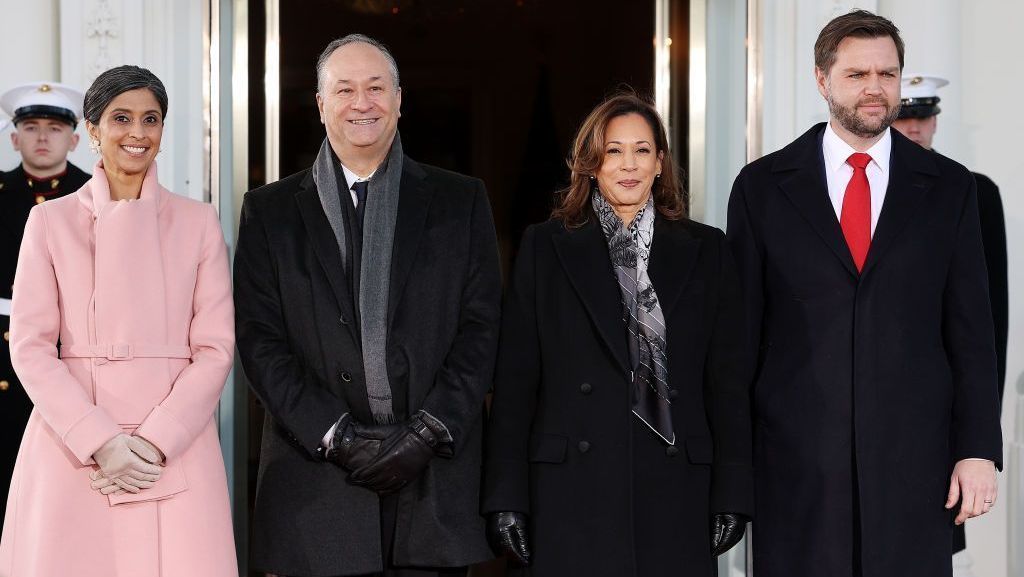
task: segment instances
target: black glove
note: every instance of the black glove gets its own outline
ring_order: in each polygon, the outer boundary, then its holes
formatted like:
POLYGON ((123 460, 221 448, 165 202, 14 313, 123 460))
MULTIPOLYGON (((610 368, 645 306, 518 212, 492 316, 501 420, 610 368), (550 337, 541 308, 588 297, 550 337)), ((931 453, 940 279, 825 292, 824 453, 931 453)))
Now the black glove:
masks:
POLYGON ((366 465, 379 454, 381 446, 386 439, 401 427, 401 425, 364 425, 357 422, 347 412, 338 422, 328 448, 325 454, 325 459, 349 471, 353 471, 366 465))
POLYGON ((713 515, 711 531, 712 556, 716 557, 724 553, 733 547, 743 538, 746 526, 749 519, 746 515, 734 513, 717 513, 713 515))
POLYGON ((429 415, 420 411, 398 428, 384 440, 377 455, 366 464, 353 471, 348 480, 355 485, 363 486, 380 494, 392 493, 400 489, 419 475, 435 455, 448 457, 452 455, 451 436, 441 423, 429 415))
POLYGON ((531 559, 528 535, 528 522, 526 514, 515 512, 498 512, 489 514, 486 529, 486 536, 492 550, 497 556, 505 556, 514 567, 526 567, 530 565, 531 559))

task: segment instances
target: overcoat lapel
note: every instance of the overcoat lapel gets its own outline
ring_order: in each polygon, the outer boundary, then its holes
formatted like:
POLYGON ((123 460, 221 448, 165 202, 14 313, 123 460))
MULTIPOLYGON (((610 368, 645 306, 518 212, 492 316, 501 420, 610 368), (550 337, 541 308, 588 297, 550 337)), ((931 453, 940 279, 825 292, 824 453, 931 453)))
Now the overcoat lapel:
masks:
MULTIPOLYGON (((349 318, 355 318, 353 300, 345 274, 337 240, 322 207, 311 173, 304 178, 295 195, 296 200, 310 244, 332 289, 341 311, 349 318)), ((356 322, 346 324, 354 339, 359 343, 359 336, 356 332, 356 322)))
POLYGON ((623 319, 622 296, 613 272, 606 241, 595 216, 591 215, 586 224, 577 229, 567 230, 553 238, 557 255, 572 285, 582 301, 600 336, 624 372, 628 374, 630 367, 628 360, 625 323, 623 319))
POLYGON ((852 276, 858 277, 859 275, 829 197, 824 171, 824 162, 821 144, 825 124, 823 123, 814 127, 792 144, 781 151, 779 157, 772 166, 773 172, 793 172, 790 176, 781 178, 780 186, 792 203, 852 276))
POLYGON ((909 141, 893 129, 892 134, 892 152, 890 160, 890 176, 885 198, 863 269, 862 276, 867 274, 883 256, 917 211, 920 203, 932 187, 939 172, 930 152, 909 141))
POLYGON ((666 220, 659 215, 655 218, 654 229, 654 237, 652 242, 648 273, 657 295, 666 322, 694 269, 699 251, 701 240, 693 237, 677 222, 666 220))
POLYGON ((400 300, 416 256, 434 192, 433 187, 425 180, 426 172, 415 162, 405 155, 403 163, 398 211, 393 243, 388 306, 388 325, 392 322, 397 305, 400 300))

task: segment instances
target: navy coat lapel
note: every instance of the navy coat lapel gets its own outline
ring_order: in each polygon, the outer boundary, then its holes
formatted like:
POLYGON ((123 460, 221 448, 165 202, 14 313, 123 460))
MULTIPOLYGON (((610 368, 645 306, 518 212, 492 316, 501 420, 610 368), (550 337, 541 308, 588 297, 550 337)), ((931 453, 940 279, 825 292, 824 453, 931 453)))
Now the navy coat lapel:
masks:
POLYGON ((829 197, 824 170, 824 162, 821 142, 824 132, 825 123, 821 123, 810 130, 789 146, 782 150, 772 167, 772 172, 792 172, 780 181, 780 186, 790 200, 821 239, 832 251, 851 275, 855 277, 859 275, 829 197))
POLYGON ((621 291, 614 276, 606 241, 595 216, 591 215, 587 222, 578 229, 567 230, 553 238, 555 250, 571 284, 579 296, 598 333, 624 372, 628 373, 630 369, 628 358, 626 330, 623 315, 621 291))
POLYGON ((939 172, 931 152, 910 141, 896 131, 892 130, 892 151, 890 159, 890 177, 883 204, 862 272, 862 276, 867 274, 884 255, 887 250, 910 221, 920 203, 932 187, 939 172))
POLYGON ((400 300, 414 262, 426 221, 434 189, 425 179, 426 174, 416 162, 405 155, 403 163, 398 211, 392 254, 388 307, 388 324, 392 322, 397 305, 400 300))
MULTIPOLYGON (((341 310, 347 318, 354 319, 354 303, 345 274, 337 240, 322 207, 317 189, 312 178, 311 172, 302 181, 295 197, 310 244, 330 285, 341 310)), ((360 337, 355 331, 356 323, 350 322, 346 324, 358 343, 360 337)))
POLYGON ((662 309, 666 322, 695 267, 700 248, 701 240, 693 237, 676 221, 669 221, 658 215, 655 220, 653 241, 651 251, 648 272, 662 309))

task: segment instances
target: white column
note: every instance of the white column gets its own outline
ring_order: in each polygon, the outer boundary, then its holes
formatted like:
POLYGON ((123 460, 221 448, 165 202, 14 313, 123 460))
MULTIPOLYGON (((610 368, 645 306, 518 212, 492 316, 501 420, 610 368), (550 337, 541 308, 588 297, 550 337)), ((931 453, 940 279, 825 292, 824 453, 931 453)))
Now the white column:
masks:
POLYGON ((777 150, 788 144, 815 124, 829 119, 827 106, 814 85, 814 44, 820 31, 828 21, 855 8, 875 10, 877 2, 873 0, 856 2, 848 0, 775 0, 762 2, 760 31, 762 44, 761 53, 763 66, 762 143, 761 149, 764 155, 777 150))
MULTIPOLYGON (((35 0, 28 2, 17 0, 0 0, 0 11, 9 17, 3 32, 4 47, 0 52, 0 94, 19 84, 36 81, 58 81, 58 39, 56 19, 57 0, 35 0)), ((10 170, 21 162, 21 156, 13 150, 9 136, 12 127, 7 126, 6 117, 0 113, 4 120, 0 124, 6 126, 0 132, 0 170, 10 170)))
MULTIPOLYGON (((147 68, 160 78, 168 92, 169 108, 157 163, 161 183, 172 191, 198 199, 204 198, 203 162, 206 154, 203 121, 203 0, 60 0, 60 68, 62 81, 86 89, 101 72, 121 64, 133 64, 147 68)), ((72 161, 89 170, 97 158, 84 143, 71 156, 72 161)))
POLYGON ((963 25, 961 17, 961 2, 957 0, 878 0, 878 13, 890 19, 900 30, 905 46, 905 73, 935 75, 948 79, 951 84, 939 90, 941 114, 938 119, 938 128, 933 146, 942 153, 961 162, 966 148, 960 136, 963 132, 963 92, 965 88, 962 75, 962 51, 963 25))

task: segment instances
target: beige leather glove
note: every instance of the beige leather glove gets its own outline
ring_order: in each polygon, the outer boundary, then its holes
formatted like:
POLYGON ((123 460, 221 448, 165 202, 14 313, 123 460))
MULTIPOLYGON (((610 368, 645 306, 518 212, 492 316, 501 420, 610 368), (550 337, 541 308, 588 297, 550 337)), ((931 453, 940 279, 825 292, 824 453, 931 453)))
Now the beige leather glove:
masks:
POLYGON ((128 443, 129 448, 136 454, 151 464, 162 465, 165 459, 161 450, 143 437, 134 435, 129 438, 128 443))
MULTIPOLYGON (((157 453, 145 446, 153 446, 147 442, 143 444, 133 440, 130 435, 122 433, 110 439, 98 450, 94 453, 93 457, 103 475, 121 489, 133 493, 152 487, 159 478, 162 470, 158 465, 148 462, 133 451, 132 445, 151 455, 157 453)), ((106 485, 98 488, 101 489, 110 487, 106 485)), ((92 484, 96 484, 98 480, 94 480, 92 484)))

